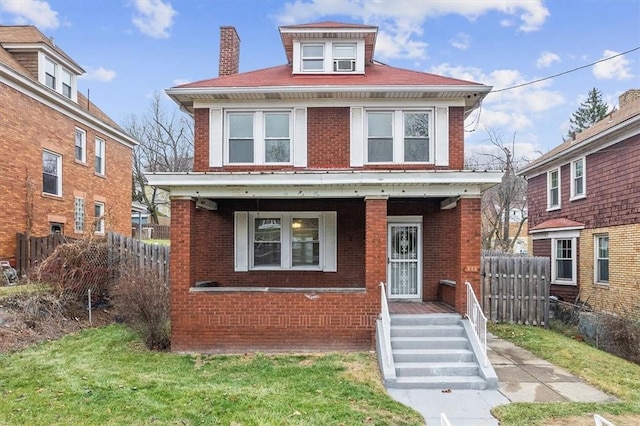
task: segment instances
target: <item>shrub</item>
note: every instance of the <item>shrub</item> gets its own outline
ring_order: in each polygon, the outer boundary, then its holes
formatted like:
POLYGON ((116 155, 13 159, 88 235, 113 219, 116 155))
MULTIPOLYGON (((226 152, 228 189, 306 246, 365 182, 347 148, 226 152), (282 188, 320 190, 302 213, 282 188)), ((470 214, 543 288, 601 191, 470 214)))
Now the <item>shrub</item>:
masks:
POLYGON ((133 265, 122 266, 118 279, 111 290, 110 297, 117 316, 128 324, 142 336, 148 348, 153 349, 168 349, 170 345, 169 308, 169 287, 153 273, 149 270, 144 268, 137 268, 133 265))

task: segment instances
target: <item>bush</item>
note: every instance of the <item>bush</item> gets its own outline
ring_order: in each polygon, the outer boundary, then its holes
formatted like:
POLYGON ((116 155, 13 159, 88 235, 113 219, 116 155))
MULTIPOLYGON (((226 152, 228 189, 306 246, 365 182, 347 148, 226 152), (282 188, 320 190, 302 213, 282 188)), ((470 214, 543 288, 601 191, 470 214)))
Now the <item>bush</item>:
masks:
POLYGON ((148 348, 161 350, 170 348, 169 297, 169 287, 153 273, 149 270, 144 268, 140 269, 131 264, 122 268, 115 284, 111 290, 110 296, 116 315, 140 334, 144 340, 148 348))

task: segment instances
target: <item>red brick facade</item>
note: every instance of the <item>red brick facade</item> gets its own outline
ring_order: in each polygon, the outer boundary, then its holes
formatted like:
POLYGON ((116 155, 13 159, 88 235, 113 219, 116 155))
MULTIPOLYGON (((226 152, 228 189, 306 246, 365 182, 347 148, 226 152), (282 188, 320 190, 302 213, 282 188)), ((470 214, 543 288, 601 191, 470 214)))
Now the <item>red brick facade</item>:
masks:
POLYGON ((127 235, 131 233, 131 147, 117 142, 105 134, 5 85, 0 83, 0 151, 6 154, 0 165, 0 191, 2 198, 0 205, 0 258, 12 258, 15 254, 16 233, 27 231, 27 211, 32 219, 31 234, 37 236, 50 234, 50 223, 63 223, 65 236, 79 237, 91 234, 94 221, 94 202, 105 203, 106 228, 127 235), (42 156, 45 149, 62 156, 62 197, 43 194, 43 177, 42 156), (95 137, 105 140, 106 174, 100 177, 94 173, 95 137), (76 195, 85 199, 85 230, 83 234, 74 233, 74 204, 76 195), (86 163, 75 161, 75 127, 86 130, 86 163))

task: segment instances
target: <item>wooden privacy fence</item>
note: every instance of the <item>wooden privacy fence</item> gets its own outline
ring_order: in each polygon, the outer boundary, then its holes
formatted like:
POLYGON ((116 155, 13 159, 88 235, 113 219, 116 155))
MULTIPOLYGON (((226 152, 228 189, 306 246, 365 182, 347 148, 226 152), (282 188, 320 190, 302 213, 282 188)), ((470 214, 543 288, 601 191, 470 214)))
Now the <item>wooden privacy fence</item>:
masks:
MULTIPOLYGON (((169 257, 170 249, 167 245, 147 244, 136 239, 109 232, 106 237, 110 278, 117 277, 117 268, 127 265, 132 265, 137 268, 145 268, 158 276, 164 283, 169 284, 169 257)), ((17 234, 16 269, 22 274, 38 266, 43 260, 52 255, 57 247, 64 243, 71 243, 78 240, 71 239, 58 234, 41 237, 28 237, 24 234, 17 234)))
POLYGON ((481 283, 483 310, 490 321, 543 326, 548 328, 549 322, 549 293, 550 259, 545 257, 534 257, 518 256, 505 254, 501 256, 483 256, 481 264, 481 283))
POLYGON ((142 269, 146 269, 157 275, 161 280, 167 284, 169 283, 169 263, 170 247, 166 245, 152 244, 144 243, 137 239, 120 235, 115 233, 109 232, 107 235, 107 245, 109 249, 109 261, 110 265, 115 267, 110 270, 114 270, 116 266, 129 265, 142 269))

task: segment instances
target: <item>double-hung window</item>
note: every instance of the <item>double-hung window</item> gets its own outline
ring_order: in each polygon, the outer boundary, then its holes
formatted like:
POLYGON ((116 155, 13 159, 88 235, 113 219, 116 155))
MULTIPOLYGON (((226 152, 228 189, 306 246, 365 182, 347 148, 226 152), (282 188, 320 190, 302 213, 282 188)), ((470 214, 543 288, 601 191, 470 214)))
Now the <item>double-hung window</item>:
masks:
POLYGON ((61 90, 63 95, 68 98, 72 98, 72 74, 67 71, 68 70, 62 69, 61 70, 61 90))
POLYGON ((95 233, 99 234, 103 234, 105 231, 105 204, 101 202, 95 202, 94 205, 95 229, 95 233))
POLYGON ((432 132, 432 111, 367 111, 367 163, 428 163, 433 162, 432 155, 433 149, 431 136, 432 132))
POLYGON ((105 175, 105 141, 100 138, 95 138, 95 173, 101 175, 105 175))
POLYGON ((335 43, 333 46, 333 72, 353 72, 356 68, 356 43, 335 43))
POLYGON ((549 171, 547 175, 547 189, 548 187, 547 196, 547 210, 552 210, 560 208, 560 168, 549 171))
POLYGON ((326 272, 335 271, 336 263, 336 212, 236 212, 235 219, 235 238, 236 270, 321 270, 326 272))
POLYGON ((75 197, 74 210, 74 230, 76 233, 80 233, 84 232, 85 212, 85 207, 84 198, 79 197, 75 197))
POLYGON ((59 196, 62 196, 62 157, 59 155, 49 151, 43 151, 43 193, 59 196))
POLYGON ((601 284, 609 284, 609 238, 608 234, 594 235, 595 263, 594 261, 595 269, 594 274, 596 283, 601 284))
POLYGON ((324 51, 325 45, 322 43, 318 44, 303 44, 301 47, 302 71, 324 71, 324 51))
POLYGON ((560 238, 558 239, 552 239, 552 274, 553 282, 557 284, 576 284, 576 238, 560 238))
POLYGON ((45 85, 53 90, 57 90, 57 69, 58 67, 56 63, 45 57, 45 85))
POLYGON ((581 158, 576 160, 571 163, 571 198, 576 199, 584 197, 586 193, 585 168, 585 158, 581 158))
POLYGON ((227 160, 229 164, 289 164, 292 160, 292 141, 291 136, 292 132, 291 111, 256 111, 254 112, 228 112, 227 117, 227 126, 228 130, 227 145, 228 156, 227 160))
POLYGON ((75 128, 75 159, 80 162, 85 163, 86 161, 86 133, 83 129, 75 128))

